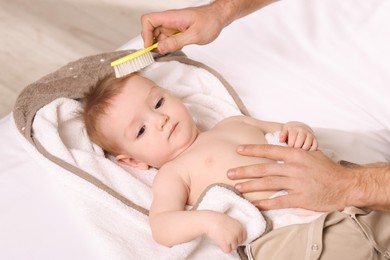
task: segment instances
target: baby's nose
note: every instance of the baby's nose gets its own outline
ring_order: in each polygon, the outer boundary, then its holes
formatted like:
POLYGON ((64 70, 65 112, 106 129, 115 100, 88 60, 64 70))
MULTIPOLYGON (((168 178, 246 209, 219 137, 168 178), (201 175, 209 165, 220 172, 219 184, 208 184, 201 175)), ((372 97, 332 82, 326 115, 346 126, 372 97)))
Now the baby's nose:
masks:
POLYGON ((163 128, 168 121, 169 120, 169 116, 165 114, 160 114, 158 121, 158 125, 160 129, 164 129, 163 128))

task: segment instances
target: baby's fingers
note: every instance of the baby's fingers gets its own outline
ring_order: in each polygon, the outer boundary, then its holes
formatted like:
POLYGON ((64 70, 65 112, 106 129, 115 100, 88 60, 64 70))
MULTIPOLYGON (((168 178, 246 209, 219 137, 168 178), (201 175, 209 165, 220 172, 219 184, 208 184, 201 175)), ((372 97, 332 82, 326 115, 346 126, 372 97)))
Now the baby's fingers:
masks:
POLYGON ((227 243, 222 243, 224 244, 220 244, 219 246, 224 253, 229 253, 233 250, 231 245, 227 243))
POLYGON ((236 250, 240 244, 237 240, 235 240, 233 241, 219 244, 219 246, 224 253, 231 253, 231 251, 236 250))
POLYGON ((288 130, 286 129, 282 129, 280 133, 279 140, 279 142, 283 143, 287 142, 288 138, 288 130))
POLYGON ((313 138, 312 144, 310 148, 310 151, 316 151, 318 148, 318 142, 316 138, 313 138))
POLYGON ((296 147, 296 144, 298 135, 295 133, 289 132, 288 139, 287 138, 287 143, 289 147, 296 147))
POLYGON ((304 143, 301 148, 308 151, 313 151, 317 150, 318 146, 318 143, 315 137, 311 135, 308 135, 305 140, 304 143))

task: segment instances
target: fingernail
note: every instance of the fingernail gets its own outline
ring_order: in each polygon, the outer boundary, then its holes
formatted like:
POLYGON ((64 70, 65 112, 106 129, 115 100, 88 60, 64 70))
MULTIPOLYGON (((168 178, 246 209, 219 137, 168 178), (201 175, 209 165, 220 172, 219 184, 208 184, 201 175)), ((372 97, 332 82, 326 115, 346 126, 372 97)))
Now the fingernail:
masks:
POLYGON ((234 170, 230 170, 227 172, 227 176, 230 178, 235 177, 236 174, 234 170))
POLYGON ((238 191, 239 190, 242 188, 242 185, 240 184, 236 184, 235 187, 238 191))
POLYGON ((243 152, 244 150, 244 146, 241 145, 237 147, 237 152, 243 152))

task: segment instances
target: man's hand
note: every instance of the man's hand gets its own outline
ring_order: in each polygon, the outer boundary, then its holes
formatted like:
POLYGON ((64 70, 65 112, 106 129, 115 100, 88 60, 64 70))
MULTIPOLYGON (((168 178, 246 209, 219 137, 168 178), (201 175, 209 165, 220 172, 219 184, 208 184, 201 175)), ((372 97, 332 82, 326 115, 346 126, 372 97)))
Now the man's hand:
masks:
POLYGON ((147 47, 151 45, 155 42, 159 42, 158 48, 158 52, 163 54, 175 51, 180 49, 186 45, 193 44, 206 44, 211 42, 216 39, 225 25, 220 16, 221 12, 218 8, 218 5, 214 5, 210 4, 210 5, 160 12, 146 14, 141 17, 142 29, 141 35, 144 41, 144 46, 147 47), (182 32, 180 34, 170 37, 168 37, 178 32, 182 32))
POLYGON ((244 179, 253 179, 236 184, 236 188, 243 193, 255 191, 285 190, 289 193, 284 196, 268 199, 257 200, 253 202, 260 209, 265 210, 294 207, 295 208, 302 208, 319 211, 325 211, 340 210, 347 206, 350 192, 358 183, 358 177, 353 174, 349 168, 340 165, 334 162, 326 156, 320 151, 309 151, 294 148, 269 145, 246 145, 238 147, 238 153, 248 156, 262 157, 278 161, 283 161, 285 163, 268 163, 239 167, 228 171, 228 177, 235 180, 244 179))

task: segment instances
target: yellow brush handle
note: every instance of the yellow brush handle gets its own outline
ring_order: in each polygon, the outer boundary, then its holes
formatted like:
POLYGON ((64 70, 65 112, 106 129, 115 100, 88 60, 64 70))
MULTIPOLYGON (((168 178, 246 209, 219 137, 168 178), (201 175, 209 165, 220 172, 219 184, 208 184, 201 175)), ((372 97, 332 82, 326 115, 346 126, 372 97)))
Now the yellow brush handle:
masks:
MULTIPOLYGON (((146 53, 151 51, 156 48, 157 48, 158 44, 158 42, 157 42, 152 45, 148 47, 130 54, 114 61, 112 62, 111 63, 112 68, 113 67, 124 63, 134 59, 146 53)), ((181 31, 170 36, 175 36, 181 33, 181 31)))
POLYGON ((121 58, 112 62, 111 65, 112 66, 116 66, 128 61, 136 58, 146 53, 151 51, 156 48, 157 48, 158 44, 158 42, 156 42, 156 43, 148 47, 135 52, 121 58))

